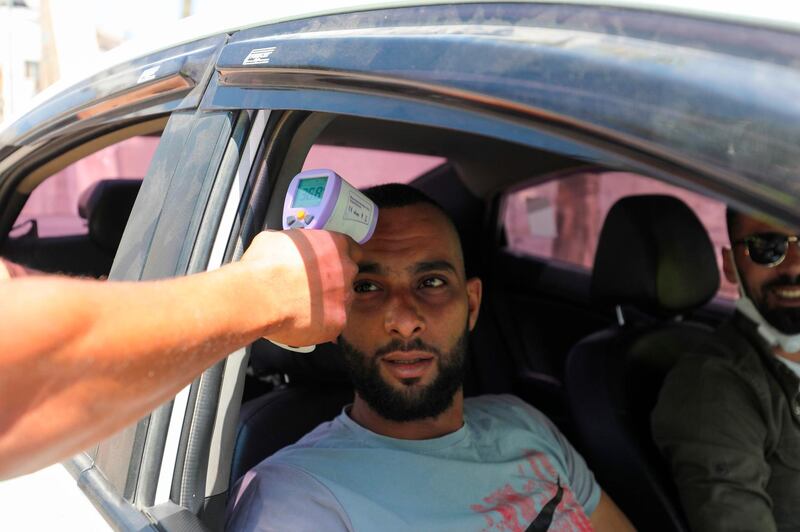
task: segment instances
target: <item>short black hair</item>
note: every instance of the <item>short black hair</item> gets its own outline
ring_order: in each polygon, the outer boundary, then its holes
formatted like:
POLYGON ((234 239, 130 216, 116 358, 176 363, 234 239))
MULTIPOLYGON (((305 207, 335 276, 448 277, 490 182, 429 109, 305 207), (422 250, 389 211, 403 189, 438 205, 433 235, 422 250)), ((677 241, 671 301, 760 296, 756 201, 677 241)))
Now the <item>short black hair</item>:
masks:
POLYGON ((362 192, 377 205, 379 209, 384 208, 392 208, 409 206, 422 203, 432 205, 442 212, 449 220, 449 217, 442 207, 437 202, 421 191, 407 184, 395 183, 391 183, 369 187, 362 192))
POLYGON ((412 186, 400 183, 390 183, 388 184, 378 185, 362 190, 365 195, 376 204, 379 210, 382 209, 406 207, 421 204, 429 205, 439 211, 452 228, 456 236, 462 258, 462 262, 464 262, 463 246, 461 240, 461 236, 452 218, 439 203, 423 192, 412 186))

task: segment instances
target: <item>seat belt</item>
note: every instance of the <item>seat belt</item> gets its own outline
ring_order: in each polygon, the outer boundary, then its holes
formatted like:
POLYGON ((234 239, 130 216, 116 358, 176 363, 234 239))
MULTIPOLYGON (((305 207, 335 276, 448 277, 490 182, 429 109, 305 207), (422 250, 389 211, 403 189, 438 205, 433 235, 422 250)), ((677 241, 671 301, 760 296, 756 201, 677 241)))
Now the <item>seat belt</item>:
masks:
POLYGON ((546 503, 540 512, 531 524, 527 527, 525 532, 545 532, 550 528, 555 512, 563 497, 563 488, 560 483, 560 477, 557 480, 558 489, 554 497, 546 503))

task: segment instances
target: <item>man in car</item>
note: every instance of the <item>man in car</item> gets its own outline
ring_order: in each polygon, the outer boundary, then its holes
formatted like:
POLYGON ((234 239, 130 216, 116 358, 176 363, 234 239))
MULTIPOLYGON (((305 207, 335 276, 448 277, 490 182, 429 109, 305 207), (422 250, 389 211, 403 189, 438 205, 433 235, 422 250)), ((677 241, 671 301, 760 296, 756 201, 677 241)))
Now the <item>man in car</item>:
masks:
POLYGON ((729 210, 727 219, 731 248, 723 250, 724 271, 727 279, 739 285, 740 293, 735 315, 717 331, 715 341, 682 358, 666 380, 652 418, 654 438, 670 464, 691 529, 706 531, 751 531, 800 530, 800 357, 800 254, 797 231, 729 210))
POLYGON ((356 391, 354 403, 332 421, 321 425, 296 444, 283 449, 248 472, 232 491, 228 528, 235 530, 581 530, 628 530, 631 526, 609 497, 601 491, 587 465, 560 432, 543 414, 514 396, 492 396, 464 399, 462 391, 468 336, 478 317, 482 287, 479 278, 467 279, 458 234, 444 211, 420 192, 406 185, 385 185, 365 191, 381 210, 375 234, 364 246, 354 286, 355 295, 346 326, 338 340, 356 391))
POLYGON ((51 274, 0 280, 0 480, 29 472, 73 455, 131 423, 175 395, 205 369, 229 353, 263 336, 290 345, 308 345, 334 339, 344 327, 359 250, 350 237, 325 231, 290 231, 259 233, 240 261, 214 271, 173 279, 137 283, 72 279, 51 274))

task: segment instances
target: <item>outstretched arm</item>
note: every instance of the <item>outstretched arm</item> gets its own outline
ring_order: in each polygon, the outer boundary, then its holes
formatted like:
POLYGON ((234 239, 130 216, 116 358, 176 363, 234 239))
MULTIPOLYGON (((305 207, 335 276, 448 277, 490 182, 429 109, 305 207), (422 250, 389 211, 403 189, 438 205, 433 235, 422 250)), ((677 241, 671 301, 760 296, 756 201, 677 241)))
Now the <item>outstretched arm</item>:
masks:
POLYGON ((605 531, 612 532, 634 531, 634 528, 625 515, 616 505, 612 499, 604 492, 601 492, 600 500, 593 513, 589 516, 593 527, 596 531, 601 532, 605 531))
POLYGON ((215 271, 169 280, 136 283, 77 280, 54 276, 16 279, 0 282, 0 397, 4 398, 0 415, 0 479, 23 474, 65 458, 128 425, 174 395, 201 372, 230 352, 263 336, 292 345, 308 345, 334 339, 345 325, 358 250, 350 238, 323 231, 266 232, 258 235, 241 261, 215 271))

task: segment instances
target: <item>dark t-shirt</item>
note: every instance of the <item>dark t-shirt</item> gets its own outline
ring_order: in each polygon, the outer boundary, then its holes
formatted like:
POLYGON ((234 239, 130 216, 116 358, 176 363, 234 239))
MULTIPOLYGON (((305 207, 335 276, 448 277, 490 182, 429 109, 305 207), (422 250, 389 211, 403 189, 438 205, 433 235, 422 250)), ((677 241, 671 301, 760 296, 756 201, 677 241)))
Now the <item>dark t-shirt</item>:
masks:
POLYGON ((715 341, 682 358, 666 379, 652 417, 653 435, 659 448, 670 464, 692 531, 800 531, 800 385, 799 377, 779 360, 757 332, 754 323, 739 313, 717 331, 715 341))

